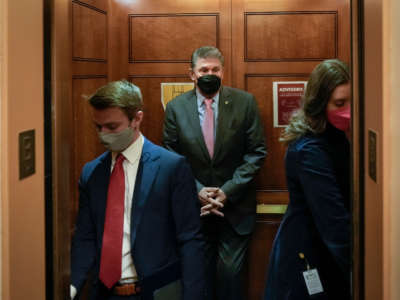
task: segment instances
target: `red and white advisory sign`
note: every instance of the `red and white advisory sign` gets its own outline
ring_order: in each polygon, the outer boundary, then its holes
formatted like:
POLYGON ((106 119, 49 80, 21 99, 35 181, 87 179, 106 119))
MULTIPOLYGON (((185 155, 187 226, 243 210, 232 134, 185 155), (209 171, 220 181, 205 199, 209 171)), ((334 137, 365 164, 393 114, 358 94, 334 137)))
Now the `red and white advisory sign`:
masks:
POLYGON ((273 93, 274 123, 274 127, 283 127, 287 126, 292 115, 295 110, 300 109, 301 99, 305 91, 307 81, 288 81, 286 82, 273 82, 273 93))

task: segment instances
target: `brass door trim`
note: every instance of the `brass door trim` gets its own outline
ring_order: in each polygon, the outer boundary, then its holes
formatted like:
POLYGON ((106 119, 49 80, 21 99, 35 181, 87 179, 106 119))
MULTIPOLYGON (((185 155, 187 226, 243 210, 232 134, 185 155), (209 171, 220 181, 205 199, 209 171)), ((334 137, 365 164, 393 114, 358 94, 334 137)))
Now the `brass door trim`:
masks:
POLYGON ((287 206, 288 205, 272 204, 258 204, 257 207, 257 214, 283 214, 286 212, 287 206))

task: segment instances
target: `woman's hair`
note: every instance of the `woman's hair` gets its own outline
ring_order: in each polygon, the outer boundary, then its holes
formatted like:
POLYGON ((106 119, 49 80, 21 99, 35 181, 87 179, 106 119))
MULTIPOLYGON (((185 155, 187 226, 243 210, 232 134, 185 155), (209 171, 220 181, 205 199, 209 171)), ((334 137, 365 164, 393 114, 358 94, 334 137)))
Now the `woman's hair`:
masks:
POLYGON ((326 60, 317 65, 312 72, 308 81, 305 93, 302 99, 302 105, 300 109, 293 114, 288 125, 283 132, 280 138, 281 142, 289 143, 294 140, 305 134, 306 132, 321 133, 325 130, 327 121, 326 116, 326 108, 332 94, 337 86, 348 83, 350 80, 349 70, 347 65, 343 62, 337 59, 329 59, 331 60, 326 60))

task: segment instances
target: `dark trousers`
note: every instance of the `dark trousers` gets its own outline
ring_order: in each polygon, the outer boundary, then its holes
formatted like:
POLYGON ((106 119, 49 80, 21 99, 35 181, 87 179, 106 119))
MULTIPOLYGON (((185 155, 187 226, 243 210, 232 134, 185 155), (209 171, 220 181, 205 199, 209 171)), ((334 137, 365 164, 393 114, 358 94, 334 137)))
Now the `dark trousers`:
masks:
POLYGON ((226 219, 215 216, 207 216, 202 219, 203 226, 202 227, 206 243, 206 265, 207 287, 208 300, 241 300, 245 299, 243 292, 242 272, 250 238, 250 235, 238 235, 226 219))

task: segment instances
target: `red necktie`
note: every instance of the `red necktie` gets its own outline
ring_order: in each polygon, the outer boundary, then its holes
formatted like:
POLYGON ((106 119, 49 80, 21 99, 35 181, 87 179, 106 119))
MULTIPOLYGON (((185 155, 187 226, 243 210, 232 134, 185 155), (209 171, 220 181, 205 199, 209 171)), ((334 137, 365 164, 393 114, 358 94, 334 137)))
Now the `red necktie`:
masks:
POLYGON ((110 289, 121 277, 122 253, 123 226, 124 218, 125 179, 123 167, 124 155, 118 154, 114 167, 111 174, 108 189, 107 204, 101 253, 100 270, 99 279, 110 289))
POLYGON ((210 157, 212 158, 214 153, 214 116, 212 108, 213 99, 205 99, 204 102, 206 107, 205 116, 204 120, 203 121, 202 129, 204 138, 210 157))

